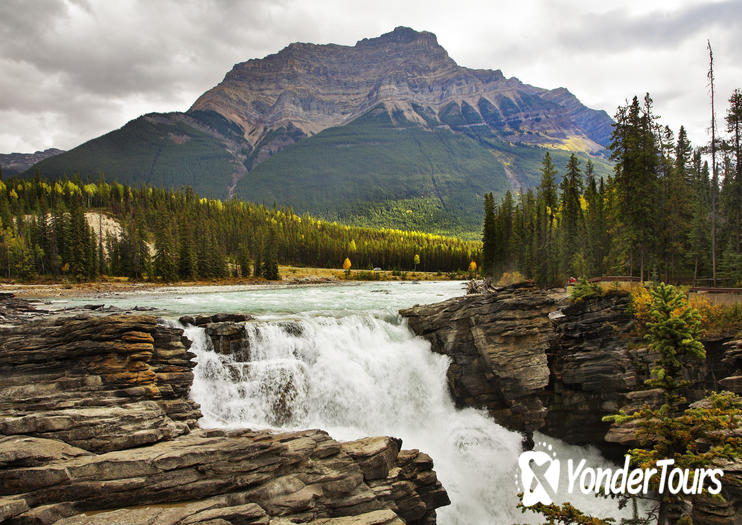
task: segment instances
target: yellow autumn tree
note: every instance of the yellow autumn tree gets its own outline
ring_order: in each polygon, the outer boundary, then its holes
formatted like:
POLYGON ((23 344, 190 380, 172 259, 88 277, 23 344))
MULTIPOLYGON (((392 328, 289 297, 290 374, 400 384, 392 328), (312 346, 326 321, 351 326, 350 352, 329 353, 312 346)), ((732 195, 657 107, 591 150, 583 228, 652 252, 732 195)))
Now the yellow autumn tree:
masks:
POLYGON ((346 257, 343 263, 343 269, 345 272, 348 277, 350 274, 350 270, 352 265, 350 259, 346 257))

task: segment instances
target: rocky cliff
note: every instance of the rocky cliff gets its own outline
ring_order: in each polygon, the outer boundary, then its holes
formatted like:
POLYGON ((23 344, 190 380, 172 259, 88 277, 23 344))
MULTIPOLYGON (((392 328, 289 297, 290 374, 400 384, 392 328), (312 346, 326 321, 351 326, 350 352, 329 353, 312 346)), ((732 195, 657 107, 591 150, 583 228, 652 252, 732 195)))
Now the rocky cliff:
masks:
MULTIPOLYGON (((610 456, 618 457, 637 442, 632 426, 616 426, 602 421, 603 416, 613 414, 622 409, 631 412, 646 404, 658 406, 663 400, 662 392, 646 388, 645 382, 656 357, 636 335, 632 315, 627 312, 629 296, 613 292, 602 297, 570 302, 564 293, 548 293, 526 282, 500 288, 471 287, 468 295, 432 305, 420 306, 400 311, 413 331, 430 341, 433 351, 449 356, 452 361, 447 374, 451 392, 458 405, 485 408, 501 425, 528 433, 537 430, 574 444, 594 445, 610 456)), ((689 372, 687 378, 693 383, 686 393, 690 401, 701 400, 706 389, 725 389, 741 393, 742 361, 742 341, 716 340, 705 341, 707 361, 689 372)), ((742 459, 722 465, 725 471, 724 500, 700 495, 687 503, 692 507, 694 524, 732 525, 742 521, 742 464, 742 459)))
POLYGON ((438 304, 416 307, 401 311, 412 330, 430 341, 433 351, 449 356, 453 361, 448 371, 450 389, 458 405, 485 408, 502 425, 529 433, 537 429, 575 444, 599 444, 607 452, 613 447, 604 439, 610 427, 601 418, 631 404, 642 388, 653 359, 641 341, 632 335, 633 320, 626 310, 629 297, 620 295, 569 304, 564 293, 551 293, 538 288, 529 281, 497 289, 482 288, 473 293, 438 304))
POLYGON ((434 524, 436 507, 448 504, 448 497, 435 476, 432 459, 418 450, 401 450, 401 441, 385 436, 339 444, 320 429, 278 434, 257 430, 206 430, 198 428, 199 408, 188 396, 194 363, 182 330, 166 326, 150 315, 88 313, 51 319, 23 301, 7 296, 0 297, 0 313, 5 324, 0 329, 0 521, 15 524, 149 523, 180 524, 203 523, 276 524, 301 523, 324 524, 434 524))
POLYGON ((414 332, 430 340, 433 351, 449 356, 452 361, 447 373, 450 390, 458 406, 472 406, 484 408, 501 424, 518 430, 531 431, 544 427, 547 411, 539 395, 548 386, 550 377, 547 351, 551 329, 548 313, 556 308, 556 299, 535 287, 518 285, 503 290, 499 293, 472 294, 433 305, 419 306, 401 312, 414 332))
MULTIPOLYGON (((406 27, 399 27, 376 38, 364 39, 351 46, 294 43, 275 54, 235 65, 220 84, 203 94, 191 107, 190 112, 213 111, 238 125, 251 145, 265 147, 272 141, 265 141, 268 132, 278 129, 298 129, 306 137, 330 127, 345 125, 380 104, 409 121, 427 127, 432 117, 441 125, 475 125, 489 127, 500 133, 511 131, 513 141, 543 144, 563 144, 569 136, 580 136, 587 151, 599 151, 608 143, 611 132, 610 119, 603 113, 586 108, 565 89, 547 90, 526 85, 515 78, 506 78, 500 70, 474 70, 456 65, 433 33, 415 31, 406 27)), ((273 150, 284 148, 286 143, 274 143, 273 150)))
MULTIPOLYGON (((419 306, 401 311, 413 331, 430 341, 433 351, 450 356, 452 362, 447 374, 451 391, 458 405, 486 408, 500 424, 526 432, 540 430, 575 444, 595 444, 609 452, 615 443, 620 451, 633 442, 632 432, 602 423, 602 417, 623 409, 630 410, 662 400, 659 392, 646 388, 645 382, 656 359, 636 332, 632 315, 628 312, 629 296, 620 292, 574 302, 569 301, 565 294, 541 290, 530 281, 500 288, 474 287, 468 295, 432 305, 419 306)), ((702 398, 705 390, 722 388, 739 393, 742 374, 742 342, 722 339, 706 340, 707 362, 690 371, 687 378, 692 384, 685 394, 691 402, 702 398)))

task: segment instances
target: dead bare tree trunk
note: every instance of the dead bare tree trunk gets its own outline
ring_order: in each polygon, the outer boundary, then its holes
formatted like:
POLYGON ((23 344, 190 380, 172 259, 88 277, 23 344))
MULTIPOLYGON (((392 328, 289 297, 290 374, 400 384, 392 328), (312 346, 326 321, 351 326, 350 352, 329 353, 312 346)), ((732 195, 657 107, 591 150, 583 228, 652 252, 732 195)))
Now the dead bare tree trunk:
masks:
POLYGON ((710 40, 706 40, 709 53, 709 67, 708 76, 710 84, 711 96, 711 146, 712 168, 711 208, 711 230, 712 262, 712 268, 713 286, 717 287, 716 258, 716 214, 717 198, 718 178, 716 162, 715 118, 714 101, 713 55, 710 40))

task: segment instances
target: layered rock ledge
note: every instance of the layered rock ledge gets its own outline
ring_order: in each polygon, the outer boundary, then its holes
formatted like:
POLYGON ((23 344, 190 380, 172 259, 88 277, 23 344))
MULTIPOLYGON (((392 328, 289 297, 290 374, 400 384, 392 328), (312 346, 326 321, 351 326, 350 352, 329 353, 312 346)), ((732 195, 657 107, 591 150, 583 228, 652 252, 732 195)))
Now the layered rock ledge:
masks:
POLYGON ((471 294, 432 305, 419 306, 399 312, 407 319, 411 330, 430 341, 433 351, 449 356, 452 360, 447 375, 450 390, 458 406, 473 406, 486 409, 499 423, 518 430, 531 431, 544 427, 547 411, 539 395, 548 386, 550 374, 546 352, 552 327, 547 314, 556 308, 556 298, 530 285, 515 285, 494 293, 471 294))
MULTIPOLYGON (((187 397, 193 377, 190 342, 178 328, 169 327, 150 315, 88 313, 52 318, 19 299, 0 296, 0 315, 5 324, 0 328, 0 521, 12 524, 84 523, 241 524, 435 524, 435 509, 450 502, 435 474, 430 456, 416 450, 401 450, 401 441, 388 437, 376 437, 340 444, 320 429, 278 434, 262 430, 205 430, 198 427, 199 406, 187 397)), ((217 332, 213 336, 231 338, 224 330, 233 319, 206 319, 217 332)))

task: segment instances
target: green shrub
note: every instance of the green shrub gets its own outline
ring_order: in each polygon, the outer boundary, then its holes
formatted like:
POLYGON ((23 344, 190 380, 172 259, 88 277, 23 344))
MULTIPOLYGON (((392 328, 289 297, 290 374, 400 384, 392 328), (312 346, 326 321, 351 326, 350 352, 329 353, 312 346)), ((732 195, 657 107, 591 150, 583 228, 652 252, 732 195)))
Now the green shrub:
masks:
POLYGON ((589 283, 586 279, 581 279, 571 288, 570 297, 573 301, 580 301, 594 297, 601 297, 603 293, 602 287, 597 283, 589 283))

